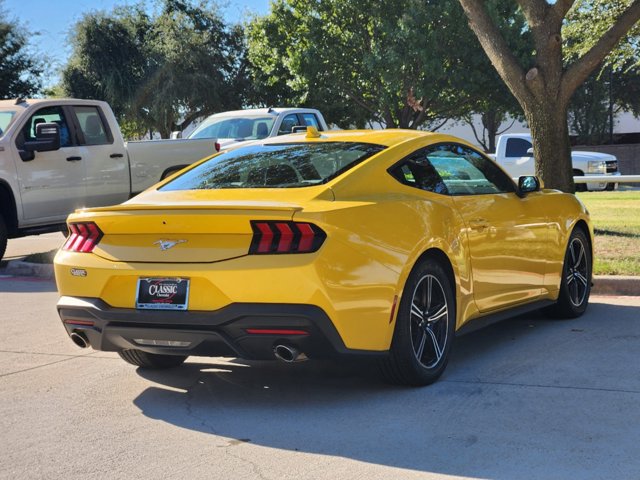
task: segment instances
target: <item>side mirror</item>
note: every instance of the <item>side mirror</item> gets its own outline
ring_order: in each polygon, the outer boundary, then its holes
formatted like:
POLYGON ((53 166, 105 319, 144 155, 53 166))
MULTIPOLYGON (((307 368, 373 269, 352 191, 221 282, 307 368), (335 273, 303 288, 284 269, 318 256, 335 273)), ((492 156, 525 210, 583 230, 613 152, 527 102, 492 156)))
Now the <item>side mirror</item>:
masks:
POLYGON ((526 152, 528 156, 533 156, 534 154, 533 148, 528 148, 526 152))
POLYGON ((41 123, 36 125, 36 140, 25 142, 23 149, 28 152, 35 152, 54 151, 60 149, 60 129, 58 124, 54 123, 41 123))
POLYGON ((539 179, 535 176, 520 176, 518 180, 518 191, 521 197, 528 193, 539 191, 541 187, 539 179))
POLYGON ((170 137, 170 139, 180 139, 183 137, 181 131, 172 131, 170 137))

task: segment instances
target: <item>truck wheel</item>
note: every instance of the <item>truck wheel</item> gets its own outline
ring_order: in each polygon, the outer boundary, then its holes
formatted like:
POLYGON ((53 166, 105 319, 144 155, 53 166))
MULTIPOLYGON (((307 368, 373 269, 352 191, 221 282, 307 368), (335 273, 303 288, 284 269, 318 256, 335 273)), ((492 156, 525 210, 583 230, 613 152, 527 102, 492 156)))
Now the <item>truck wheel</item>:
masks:
MULTIPOLYGON (((585 192, 589 189, 587 189, 587 185, 583 183, 579 183, 581 184, 575 184, 575 188, 576 192, 585 192)), ((584 176, 583 172, 579 170, 573 170, 573 175, 576 176, 584 176)))
POLYGON ((455 332, 456 307, 455 298, 451 281, 442 266, 432 260, 427 259, 418 263, 408 278, 399 306, 393 338, 388 356, 380 361, 383 376, 391 383, 418 386, 428 385, 436 381, 444 371, 449 357, 455 332))
POLYGON ((175 367, 181 365, 189 356, 175 355, 170 355, 154 354, 135 349, 126 349, 124 350, 118 351, 119 356, 128 363, 142 368, 159 369, 165 369, 175 367))
POLYGON ((6 250, 8 238, 8 234, 4 218, 1 214, 0 216, 0 259, 1 261, 6 250))
POLYGON ((616 189, 617 185, 616 183, 608 183, 606 186, 606 191, 614 191, 616 189))

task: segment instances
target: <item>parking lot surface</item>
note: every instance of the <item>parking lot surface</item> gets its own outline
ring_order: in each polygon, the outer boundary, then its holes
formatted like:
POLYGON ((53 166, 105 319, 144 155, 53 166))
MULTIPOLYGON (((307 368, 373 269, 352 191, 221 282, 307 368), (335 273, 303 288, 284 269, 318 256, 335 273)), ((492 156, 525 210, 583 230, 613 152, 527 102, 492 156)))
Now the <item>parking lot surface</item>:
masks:
POLYGON ((554 479, 640 479, 640 340, 640 297, 594 297, 585 317, 571 321, 550 321, 538 314, 520 317, 459 338, 450 364, 440 382, 418 389, 389 386, 379 381, 371 365, 311 361, 293 365, 271 362, 255 363, 218 358, 192 358, 182 367, 162 372, 146 372, 125 363, 114 354, 77 349, 67 337, 54 309, 57 295, 52 281, 0 277, 0 432, 0 478, 131 479, 137 478, 246 479, 387 479, 391 478, 554 479))

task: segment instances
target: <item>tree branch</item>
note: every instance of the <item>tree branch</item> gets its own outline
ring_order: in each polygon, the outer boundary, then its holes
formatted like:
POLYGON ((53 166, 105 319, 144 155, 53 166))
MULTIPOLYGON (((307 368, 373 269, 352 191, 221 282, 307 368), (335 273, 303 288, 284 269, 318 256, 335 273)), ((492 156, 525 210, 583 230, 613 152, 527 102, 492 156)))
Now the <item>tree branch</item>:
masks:
POLYGON ((516 0, 522 10, 529 25, 532 29, 538 26, 539 23, 544 20, 547 14, 548 10, 551 6, 544 0, 516 0))
POLYGON ((575 0, 557 0, 555 4, 551 7, 554 14, 558 19, 562 20, 564 18, 575 2, 575 0))
POLYGON ((501 33, 489 15, 482 0, 459 0, 469 21, 469 26, 475 34, 491 62, 512 93, 522 102, 529 94, 525 85, 525 73, 510 49, 501 33))
POLYGON ((578 86, 580 86, 603 60, 621 39, 640 19, 640 0, 634 0, 632 4, 628 7, 612 26, 587 53, 575 62, 566 72, 563 77, 560 96, 562 100, 567 102, 578 86))

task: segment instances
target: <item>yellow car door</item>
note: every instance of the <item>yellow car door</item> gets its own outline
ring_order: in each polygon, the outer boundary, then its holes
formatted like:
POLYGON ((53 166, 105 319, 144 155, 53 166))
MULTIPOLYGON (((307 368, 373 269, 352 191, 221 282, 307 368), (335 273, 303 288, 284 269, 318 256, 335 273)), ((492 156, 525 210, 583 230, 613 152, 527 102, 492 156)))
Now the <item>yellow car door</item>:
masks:
POLYGON ((538 200, 541 194, 533 194, 521 199, 516 193, 516 187, 509 177, 490 160, 472 149, 462 145, 445 143, 430 147, 427 153, 428 158, 438 172, 466 226, 467 247, 471 265, 474 300, 479 310, 485 312, 536 299, 541 295, 548 258, 549 227, 547 215, 538 200))

